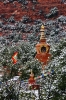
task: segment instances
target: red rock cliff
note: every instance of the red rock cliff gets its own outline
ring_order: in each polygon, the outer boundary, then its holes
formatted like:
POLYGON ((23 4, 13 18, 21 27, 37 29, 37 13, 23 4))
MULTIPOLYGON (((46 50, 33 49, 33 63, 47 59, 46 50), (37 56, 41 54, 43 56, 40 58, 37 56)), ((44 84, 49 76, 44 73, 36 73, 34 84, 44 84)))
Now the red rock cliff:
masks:
POLYGON ((17 2, 16 1, 12 3, 8 3, 4 4, 3 2, 0 2, 0 15, 4 15, 5 18, 8 18, 12 15, 14 15, 16 20, 19 20, 23 17, 21 16, 27 15, 34 19, 35 19, 39 18, 44 19, 44 16, 42 16, 39 14, 39 10, 40 10, 44 11, 42 12, 46 14, 50 11, 51 8, 56 7, 59 9, 59 15, 66 15, 66 4, 62 4, 61 1, 62 0, 36 0, 39 2, 37 4, 33 4, 30 0, 29 1, 27 6, 23 6, 23 5, 17 2))

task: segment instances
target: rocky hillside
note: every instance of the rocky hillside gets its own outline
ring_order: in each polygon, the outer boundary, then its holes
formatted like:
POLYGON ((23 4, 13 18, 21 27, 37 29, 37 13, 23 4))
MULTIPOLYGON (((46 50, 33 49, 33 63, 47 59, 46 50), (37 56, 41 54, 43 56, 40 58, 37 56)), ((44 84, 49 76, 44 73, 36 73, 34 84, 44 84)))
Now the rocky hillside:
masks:
POLYGON ((23 0, 25 1, 21 0, 1 0, 0 3, 0 16, 1 18, 0 19, 4 18, 8 18, 13 15, 14 16, 16 20, 20 20, 24 15, 30 16, 29 17, 34 20, 35 19, 39 19, 39 18, 44 20, 46 17, 45 15, 51 11, 49 10, 55 7, 57 7, 59 11, 58 16, 61 15, 66 15, 66 4, 65 3, 61 3, 61 0, 55 0, 57 1, 53 0, 48 1, 50 0, 23 0))
MULTIPOLYGON (((39 42, 40 34, 41 34, 40 31, 41 25, 43 25, 45 26, 45 30, 44 31, 47 42, 50 46, 51 59, 47 66, 45 66, 45 69, 42 78, 37 80, 42 88, 42 90, 40 87, 40 92, 41 100, 66 100, 66 5, 64 1, 64 3, 59 0, 51 0, 53 1, 45 0, 0 0, 0 84, 2 83, 1 81, 6 82, 6 84, 8 80, 13 78, 13 77, 18 75, 20 76, 20 80, 25 80, 29 78, 30 73, 30 69, 32 69, 34 73, 35 77, 37 77, 41 75, 42 71, 41 66, 42 66, 40 62, 39 61, 35 59, 36 50, 35 49, 35 45, 39 42), (15 64, 13 64, 12 57, 12 55, 16 52, 18 52, 17 59, 17 63, 15 64)), ((8 97, 10 98, 9 94, 13 94, 13 91, 9 90, 10 92, 6 93, 6 89, 4 94, 4 87, 7 89, 6 86, 8 85, 5 85, 2 89, 2 92, 0 88, 0 100, 9 100, 8 97), (5 94, 8 94, 6 97, 5 94)), ((21 93, 20 90, 22 88, 16 89, 19 89, 15 91, 16 95, 20 98, 20 96, 22 96, 20 100, 24 100, 24 98, 22 99, 23 96, 22 95, 24 92, 25 99, 29 99, 32 100, 30 96, 26 95, 26 91, 21 93)), ((13 98, 16 97, 15 95, 13 98)), ((15 86, 17 85, 12 85, 15 86)))

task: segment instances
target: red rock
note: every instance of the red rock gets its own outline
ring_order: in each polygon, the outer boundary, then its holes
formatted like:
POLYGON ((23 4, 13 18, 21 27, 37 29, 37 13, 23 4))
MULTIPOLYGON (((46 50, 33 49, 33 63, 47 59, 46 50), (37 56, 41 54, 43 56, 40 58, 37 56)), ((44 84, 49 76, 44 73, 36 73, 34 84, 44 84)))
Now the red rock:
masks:
POLYGON ((49 0, 51 1, 47 0, 38 0, 38 3, 35 7, 35 11, 32 10, 32 6, 34 5, 30 2, 28 4, 27 9, 25 9, 23 10, 22 6, 23 5, 17 2, 12 3, 8 3, 4 5, 4 3, 2 2, 0 2, 0 15, 3 14, 5 14, 5 17, 8 18, 12 15, 14 14, 15 15, 15 19, 18 20, 19 20, 23 17, 21 16, 27 15, 31 17, 33 19, 35 19, 42 18, 40 19, 44 20, 44 17, 43 17, 39 15, 38 16, 38 12, 41 8, 44 12, 44 13, 48 13, 50 10, 52 8, 56 6, 59 10, 59 15, 66 15, 66 4, 61 4, 61 1, 59 0, 54 1, 56 0, 49 0))

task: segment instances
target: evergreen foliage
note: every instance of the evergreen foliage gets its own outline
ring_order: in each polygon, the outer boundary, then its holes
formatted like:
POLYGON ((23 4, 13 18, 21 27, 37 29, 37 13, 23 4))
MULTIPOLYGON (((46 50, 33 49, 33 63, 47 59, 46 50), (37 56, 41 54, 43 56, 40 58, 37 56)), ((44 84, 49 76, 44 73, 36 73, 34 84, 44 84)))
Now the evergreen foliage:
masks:
MULTIPOLYGON (((56 50, 54 52, 54 50, 52 51, 51 49, 52 56, 51 60, 47 66, 46 65, 46 70, 44 71, 48 72, 50 69, 50 71, 54 70, 54 73, 49 74, 51 75, 44 76, 40 82, 40 84, 42 87, 41 92, 40 90, 40 95, 42 100, 65 100, 66 98, 66 94, 65 96, 66 92, 66 48, 65 50, 66 46, 66 40, 62 40, 61 42, 56 45, 54 49, 56 50)), ((18 75, 16 74, 20 71, 22 73, 20 77, 22 79, 20 80, 28 79, 30 74, 30 70, 32 69, 34 73, 35 77, 41 75, 41 63, 35 59, 33 55, 34 55, 36 51, 35 50, 34 44, 30 44, 28 41, 27 44, 24 40, 23 42, 18 45, 19 46, 11 47, 7 47, 7 48, 5 47, 0 54, 0 59, 2 67, 3 66, 7 66, 7 69, 10 69, 10 72, 9 77, 6 72, 3 77, 3 81, 13 77, 13 76, 18 75), (18 62, 14 65, 11 59, 12 56, 15 51, 18 51, 18 62)), ((28 98, 30 96, 29 94, 28 98)))

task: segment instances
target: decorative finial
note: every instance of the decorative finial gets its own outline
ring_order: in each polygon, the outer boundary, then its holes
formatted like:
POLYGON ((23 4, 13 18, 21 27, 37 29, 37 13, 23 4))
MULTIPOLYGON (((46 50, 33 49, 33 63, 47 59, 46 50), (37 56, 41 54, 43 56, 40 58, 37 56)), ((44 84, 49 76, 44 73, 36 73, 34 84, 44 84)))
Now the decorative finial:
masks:
POLYGON ((45 42, 46 41, 44 33, 44 29, 45 29, 44 25, 42 25, 40 31, 41 32, 40 41, 43 40, 45 42))
POLYGON ((32 70, 31 68, 31 72, 30 76, 33 77, 34 77, 34 75, 32 70))
POLYGON ((41 27, 41 29, 44 29, 45 28, 43 24, 41 27))

